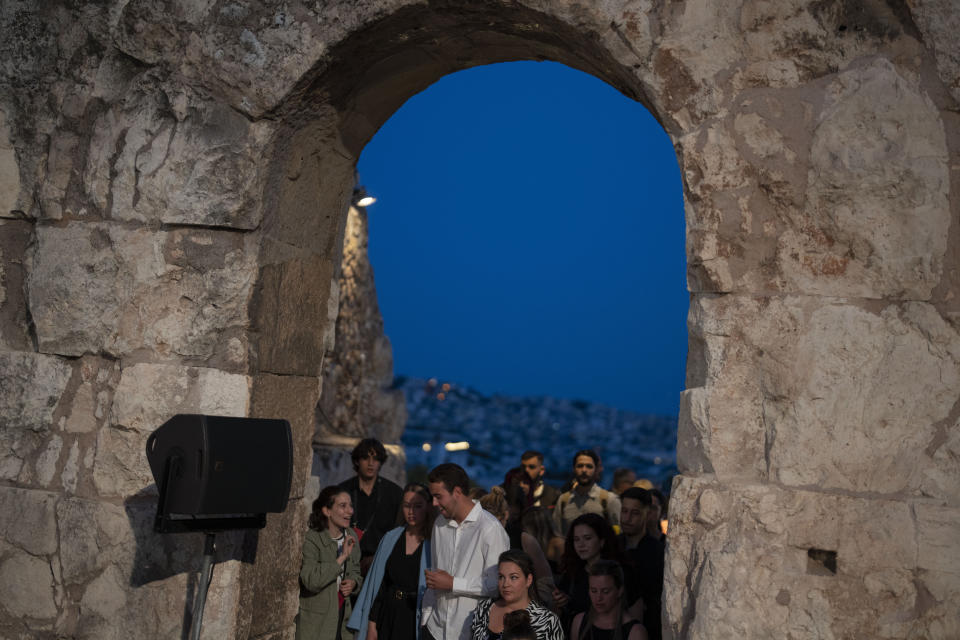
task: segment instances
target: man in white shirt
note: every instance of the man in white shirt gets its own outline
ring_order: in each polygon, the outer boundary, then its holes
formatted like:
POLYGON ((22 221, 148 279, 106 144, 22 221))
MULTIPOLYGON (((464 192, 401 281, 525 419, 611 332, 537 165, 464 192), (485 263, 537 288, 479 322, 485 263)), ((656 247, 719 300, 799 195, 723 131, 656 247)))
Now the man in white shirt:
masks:
POLYGON ((481 598, 496 596, 498 589, 498 561, 500 554, 509 549, 509 539, 504 529, 497 519, 468 497, 469 479, 465 471, 456 464, 444 463, 434 468, 428 476, 429 489, 439 513, 434 524, 431 543, 431 568, 425 572, 427 590, 424 596, 422 608, 423 640, 469 640, 473 612, 481 598))

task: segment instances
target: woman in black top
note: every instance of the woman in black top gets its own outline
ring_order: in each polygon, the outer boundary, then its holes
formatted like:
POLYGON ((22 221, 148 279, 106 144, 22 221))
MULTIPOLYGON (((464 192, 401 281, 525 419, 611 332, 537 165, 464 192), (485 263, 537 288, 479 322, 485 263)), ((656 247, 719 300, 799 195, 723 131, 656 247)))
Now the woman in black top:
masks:
POLYGON ((598 560, 588 570, 590 606, 588 611, 578 614, 573 621, 570 640, 648 640, 647 633, 641 622, 628 613, 625 606, 625 595, 623 571, 618 563, 608 560, 598 560))
POLYGON ((347 624, 347 628, 356 630, 356 640, 414 640, 420 636, 419 611, 424 588, 424 569, 429 567, 429 539, 435 514, 428 488, 412 482, 403 489, 401 508, 401 526, 387 532, 380 542, 353 614, 347 624))
POLYGON ((569 630, 572 620, 576 614, 586 611, 590 605, 588 585, 588 570, 593 564, 602 559, 619 560, 619 553, 616 537, 612 528, 602 516, 591 512, 578 517, 572 522, 567 534, 562 564, 562 574, 557 581, 557 587, 554 591, 554 602, 558 607, 564 628, 569 630))

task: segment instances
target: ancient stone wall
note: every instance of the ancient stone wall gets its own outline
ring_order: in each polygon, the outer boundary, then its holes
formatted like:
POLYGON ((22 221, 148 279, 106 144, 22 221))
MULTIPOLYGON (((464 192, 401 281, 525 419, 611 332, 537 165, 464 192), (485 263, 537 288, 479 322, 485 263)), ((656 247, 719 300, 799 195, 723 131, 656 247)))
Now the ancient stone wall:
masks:
POLYGON ((566 0, 251 2, 241 0, 62 2, 11 0, 0 7, 0 496, 0 634, 6 637, 179 638, 196 584, 199 537, 158 537, 149 529, 156 496, 143 452, 147 434, 177 411, 289 418, 295 428, 296 468, 289 509, 257 534, 223 536, 204 625, 204 637, 291 638, 304 508, 325 354, 332 348, 338 304, 338 273, 357 156, 378 127, 402 102, 446 73, 481 63, 549 58, 592 73, 650 108, 675 141, 684 181, 691 308, 687 389, 683 396, 664 606, 667 636, 679 638, 762 637, 955 637, 960 634, 960 285, 960 109, 960 10, 949 0, 729 0, 566 0))
POLYGON ((368 254, 369 238, 368 215, 366 208, 355 205, 348 210, 338 282, 338 310, 336 315, 334 348, 325 357, 322 378, 322 391, 317 410, 317 429, 313 440, 314 453, 312 471, 304 495, 305 504, 311 504, 322 489, 322 484, 345 479, 354 474, 350 455, 355 444, 363 437, 373 437, 384 443, 388 451, 388 459, 381 469, 381 474, 403 486, 406 479, 405 465, 406 459, 400 440, 407 418, 404 394, 401 390, 392 389, 393 377, 392 347, 385 333, 377 299, 373 270, 368 254))

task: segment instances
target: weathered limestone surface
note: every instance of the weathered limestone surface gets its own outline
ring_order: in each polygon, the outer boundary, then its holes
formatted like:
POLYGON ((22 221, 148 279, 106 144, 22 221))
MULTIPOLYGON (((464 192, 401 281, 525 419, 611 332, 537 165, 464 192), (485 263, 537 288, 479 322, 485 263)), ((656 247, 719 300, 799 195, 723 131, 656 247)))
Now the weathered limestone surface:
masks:
POLYGON ((0 431, 0 477, 4 480, 18 480, 25 484, 30 484, 36 472, 36 465, 45 450, 58 447, 59 440, 52 427, 54 413, 72 375, 71 366, 61 358, 26 352, 0 352, 0 368, 3 372, 3 384, 0 388, 0 424, 4 427, 0 431))
POLYGON ((91 187, 88 194, 99 211, 110 211, 112 219, 142 221, 158 220, 165 223, 213 225, 250 230, 259 224, 261 213, 260 193, 269 168, 260 163, 261 154, 270 137, 271 125, 267 122, 251 122, 225 105, 202 99, 184 87, 160 85, 152 74, 144 74, 133 81, 117 106, 99 116, 94 124, 83 181, 91 187))
POLYGON ((365 208, 351 207, 348 217, 339 280, 339 309, 336 318, 335 348, 325 363, 323 393, 318 409, 320 420, 317 436, 319 441, 330 435, 361 437, 367 435, 388 443, 399 442, 406 419, 405 403, 402 391, 388 390, 393 380, 392 348, 383 331, 383 322, 377 302, 372 267, 369 261, 367 215, 365 208))
POLYGON ((717 473, 718 477, 776 481, 784 484, 881 493, 920 493, 945 500, 956 498, 960 476, 944 439, 955 422, 960 384, 960 333, 929 304, 916 302, 879 306, 843 300, 793 297, 761 298, 721 296, 698 298, 691 308, 691 333, 705 370, 695 374, 709 381, 709 388, 697 387, 684 391, 685 419, 681 420, 678 455, 686 469, 717 473), (720 429, 714 425, 737 424, 739 429, 720 429))
MULTIPOLYGON (((260 3, 70 2, 11 0, 0 5, 0 385, 0 628, 2 637, 171 638, 184 636, 183 612, 196 587, 201 538, 157 536, 150 530, 155 498, 142 447, 149 432, 177 411, 289 417, 295 428, 296 468, 290 507, 261 533, 224 536, 204 623, 204 637, 290 638, 295 604, 295 571, 309 500, 320 485, 350 476, 348 451, 363 434, 398 440, 397 399, 383 391, 391 366, 368 271, 362 261, 362 219, 347 223, 356 161, 369 136, 406 100, 447 73, 474 65, 515 59, 552 59, 594 74, 652 109, 676 142, 684 179, 691 342, 679 446, 681 472, 673 498, 665 609, 669 638, 959 637, 960 381, 960 53, 956 39, 960 8, 947 0, 828 2, 809 0, 712 2, 530 0, 466 3, 402 0, 260 3), (310 442, 317 424, 328 424, 312 456, 310 442)), ((384 471, 402 475, 402 451, 384 471)))
POLYGON ((691 289, 714 291, 794 292, 820 295, 902 299, 927 299, 941 277, 951 216, 947 198, 950 180, 943 120, 931 100, 887 60, 860 61, 825 85, 821 82, 795 89, 757 89, 740 99, 736 114, 701 128, 685 147, 684 163, 691 200, 718 209, 730 203, 733 215, 706 217, 692 230, 688 240, 696 256, 691 289))
POLYGON ((29 301, 41 351, 73 355, 102 352, 115 356, 137 357, 194 362, 211 362, 229 370, 244 366, 248 357, 242 328, 248 323, 247 307, 256 275, 254 238, 230 232, 186 229, 164 232, 99 223, 74 223, 61 227, 44 226, 37 229, 37 244, 28 285, 29 301))
POLYGON ((124 370, 114 397, 111 426, 99 430, 94 474, 94 481, 100 496, 127 496, 135 494, 152 485, 153 480, 145 452, 147 438, 152 431, 178 412, 233 416, 246 416, 249 404, 249 379, 245 376, 227 373, 216 369, 202 369, 171 365, 136 364, 124 370))
POLYGON ((671 537, 665 592, 665 614, 674 637, 782 637, 952 638, 960 621, 955 605, 960 591, 956 583, 957 568, 944 544, 960 535, 960 508, 933 506, 921 499, 906 502, 753 484, 722 484, 706 478, 683 477, 675 483, 671 506, 671 528, 684 530, 682 537, 671 537), (811 557, 810 549, 834 553, 834 571, 811 557))
POLYGON ((32 225, 25 221, 0 219, 0 349, 11 350, 32 350, 33 347, 26 312, 27 307, 24 298, 24 287, 25 273, 23 257, 26 253, 32 234, 32 225))
POLYGON ((8 217, 12 211, 17 210, 21 184, 15 149, 10 141, 10 129, 6 114, 0 105, 0 218, 8 217))
POLYGON ((914 21, 923 34, 925 42, 936 51, 937 68, 943 82, 955 100, 960 101, 960 53, 956 45, 955 35, 960 29, 960 17, 957 13, 955 5, 948 0, 914 0, 907 3, 914 21))

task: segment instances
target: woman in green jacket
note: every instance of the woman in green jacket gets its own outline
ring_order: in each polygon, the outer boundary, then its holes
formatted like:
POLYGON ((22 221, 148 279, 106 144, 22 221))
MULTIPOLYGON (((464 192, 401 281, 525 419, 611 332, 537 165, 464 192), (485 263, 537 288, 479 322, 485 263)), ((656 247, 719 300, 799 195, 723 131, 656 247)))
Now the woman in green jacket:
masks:
POLYGON ((302 567, 300 573, 300 607, 296 622, 296 640, 352 640, 353 634, 345 626, 351 612, 350 595, 358 590, 360 583, 360 553, 355 533, 349 525, 353 512, 349 493, 335 486, 324 488, 313 504, 307 532, 304 541, 302 567))

